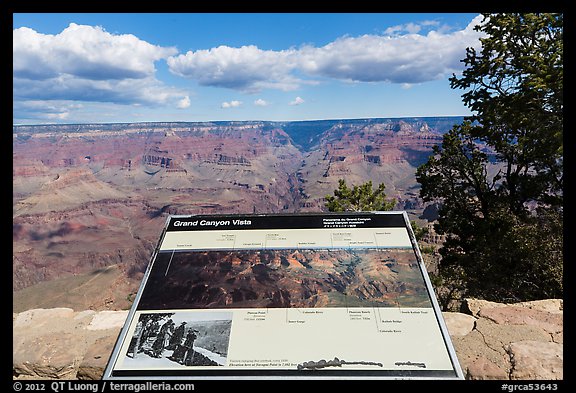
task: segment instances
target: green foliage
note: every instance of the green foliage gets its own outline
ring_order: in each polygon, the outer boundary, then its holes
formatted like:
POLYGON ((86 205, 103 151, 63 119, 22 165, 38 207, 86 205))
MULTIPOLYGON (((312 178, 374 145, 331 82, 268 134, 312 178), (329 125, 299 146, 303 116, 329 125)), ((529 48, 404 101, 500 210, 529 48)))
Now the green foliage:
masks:
POLYGON ((416 221, 412 220, 411 219, 410 223, 415 236, 416 240, 419 241, 427 234, 429 233, 428 228, 419 226, 416 221))
POLYGON ((504 183, 499 197, 507 199, 511 209, 518 214, 527 200, 532 200, 539 204, 549 204, 557 206, 562 205, 563 166, 563 14, 486 14, 482 25, 475 27, 488 35, 481 40, 483 49, 477 54, 474 49, 469 48, 464 62, 467 67, 460 78, 453 76, 450 80, 452 88, 469 89, 462 95, 464 103, 476 114, 471 118, 479 125, 470 128, 470 135, 475 141, 489 145, 496 153, 495 159, 507 164, 501 174, 504 183))
POLYGON ((422 246, 420 247, 420 251, 424 254, 432 254, 434 253, 436 249, 435 247, 430 245, 431 246, 422 246))
POLYGON ((386 200, 385 187, 383 182, 374 191, 371 180, 359 186, 355 185, 351 188, 348 187, 344 179, 340 179, 338 189, 334 190, 334 196, 327 195, 325 207, 332 212, 338 212, 351 211, 355 212, 366 211, 386 211, 393 210, 396 204, 396 200, 386 200))
POLYGON ((127 295, 126 300, 131 303, 133 303, 134 300, 137 294, 137 292, 132 292, 127 295))
POLYGON ((562 14, 490 14, 476 29, 485 33, 480 54, 470 47, 464 60, 467 67, 460 78, 453 76, 450 80, 452 88, 469 89, 462 97, 464 102, 475 115, 445 134, 441 146, 436 146, 430 159, 417 169, 416 176, 422 187, 419 195, 426 201, 440 201, 439 218, 434 230, 448 236, 440 251, 442 257, 435 281, 447 285, 449 295, 474 296, 496 301, 518 301, 562 296, 563 256, 562 250, 563 200, 563 44, 562 14))

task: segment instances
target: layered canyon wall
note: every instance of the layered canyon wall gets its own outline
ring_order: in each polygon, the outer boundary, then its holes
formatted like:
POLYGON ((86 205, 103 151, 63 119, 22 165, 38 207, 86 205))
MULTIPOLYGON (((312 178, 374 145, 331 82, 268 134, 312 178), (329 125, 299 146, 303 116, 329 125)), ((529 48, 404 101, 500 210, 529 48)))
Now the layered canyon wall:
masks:
POLYGON ((418 197, 415 169, 431 154, 432 146, 441 142, 442 135, 463 119, 458 117, 436 118, 332 120, 299 122, 147 123, 13 126, 13 311, 19 312, 34 308, 53 307, 102 310, 126 308, 138 287, 168 214, 264 213, 324 211, 324 196, 332 193, 341 177, 349 184, 359 184, 371 180, 375 186, 384 181, 388 197, 397 199, 397 209, 407 210, 414 218, 420 216, 425 206, 418 197), (94 291, 106 281, 105 291, 94 291))

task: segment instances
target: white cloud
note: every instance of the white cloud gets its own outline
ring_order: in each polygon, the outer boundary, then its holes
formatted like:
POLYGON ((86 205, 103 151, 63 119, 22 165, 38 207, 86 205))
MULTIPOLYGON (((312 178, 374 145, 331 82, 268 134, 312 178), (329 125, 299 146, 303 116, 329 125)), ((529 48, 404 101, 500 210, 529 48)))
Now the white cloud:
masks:
POLYGON ((387 28, 385 31, 386 34, 395 34, 402 31, 405 31, 411 34, 415 34, 419 32, 422 28, 422 26, 418 24, 412 23, 408 23, 403 25, 398 25, 387 28))
POLYGON ((83 105, 75 103, 71 101, 59 100, 50 101, 32 100, 25 101, 14 101, 13 108, 14 112, 18 114, 16 117, 34 120, 50 121, 53 120, 65 120, 70 117, 70 113, 75 113, 83 108, 83 105))
POLYGON ((412 34, 393 36, 365 35, 358 37, 347 37, 339 39, 320 48, 307 48, 301 52, 303 57, 307 59, 303 63, 303 70, 313 75, 345 80, 364 82, 387 82, 405 84, 421 83, 442 78, 462 69, 461 59, 465 57, 465 47, 478 46, 479 33, 467 28, 464 30, 445 34, 432 30, 426 35, 412 34))
POLYGON ((262 99, 258 99, 254 101, 254 105, 259 106, 263 106, 261 107, 267 106, 270 104, 266 101, 262 99))
POLYGON ((153 45, 130 34, 116 35, 106 32, 102 27, 72 24, 58 34, 54 35, 39 33, 32 29, 24 27, 13 30, 13 92, 14 102, 23 101, 49 101, 106 102, 124 105, 177 105, 185 103, 181 98, 186 95, 178 89, 165 85, 155 78, 155 62, 177 53, 176 49, 153 45))
POLYGON ((144 78, 153 75, 155 71, 154 62, 177 53, 176 48, 167 48, 156 46, 141 40, 131 34, 115 35, 106 32, 103 28, 72 23, 58 35, 51 35, 39 33, 29 28, 23 27, 13 30, 13 71, 15 76, 31 79, 45 79, 55 77, 62 74, 66 74, 85 79, 99 80, 135 78, 144 78))
POLYGON ((191 104, 189 96, 186 96, 179 101, 178 100, 177 107, 179 109, 185 109, 189 107, 190 107, 191 104))
POLYGON ((152 77, 139 79, 128 79, 94 80, 78 78, 70 75, 61 75, 57 77, 41 80, 34 80, 19 78, 13 78, 14 88, 13 94, 14 100, 67 100, 93 102, 108 102, 126 105, 148 105, 152 106, 159 105, 175 104, 183 97, 182 91, 169 87, 152 77))
POLYGON ((66 120, 69 116, 69 112, 62 112, 64 113, 52 114, 47 114, 47 119, 66 120))
POLYGON ((262 50, 253 45, 236 48, 221 46, 207 50, 190 51, 183 55, 169 57, 167 61, 170 71, 176 75, 197 80, 201 85, 222 87, 251 92, 259 91, 263 88, 274 88, 284 90, 290 90, 296 88, 300 82, 289 73, 297 67, 296 50, 274 51, 262 50))
POLYGON ((246 92, 257 92, 264 88, 294 90, 304 84, 319 83, 313 78, 331 78, 340 80, 360 82, 385 82, 405 84, 423 83, 445 77, 462 69, 461 59, 465 58, 465 49, 472 46, 479 47, 480 33, 473 30, 473 26, 481 21, 482 16, 478 16, 463 30, 449 32, 444 26, 435 31, 431 29, 440 24, 435 21, 426 21, 390 27, 385 35, 365 35, 357 37, 342 37, 322 47, 306 46, 279 51, 263 50, 253 45, 236 48, 221 46, 206 50, 189 51, 185 54, 169 57, 167 61, 170 71, 176 75, 197 80, 201 85, 223 87, 246 92), (416 33, 427 31, 425 35, 416 33))
POLYGON ((222 108, 226 109, 229 108, 234 108, 238 107, 242 105, 242 102, 237 100, 233 100, 233 101, 226 102, 222 102, 221 107, 222 108))
POLYGON ((305 100, 298 96, 292 101, 288 103, 290 104, 288 105, 294 106, 299 105, 305 102, 305 100))
POLYGON ((384 30, 384 34, 389 35, 395 35, 404 32, 410 34, 415 34, 419 33, 424 29, 426 29, 432 26, 438 26, 440 23, 437 21, 431 20, 422 21, 417 23, 410 22, 405 24, 392 26, 384 30))

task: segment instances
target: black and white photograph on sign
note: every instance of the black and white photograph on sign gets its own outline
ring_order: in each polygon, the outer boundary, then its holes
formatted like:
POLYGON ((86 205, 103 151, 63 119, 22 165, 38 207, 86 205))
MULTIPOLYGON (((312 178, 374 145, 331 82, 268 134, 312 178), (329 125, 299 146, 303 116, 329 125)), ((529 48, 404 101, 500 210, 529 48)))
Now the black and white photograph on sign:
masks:
POLYGON ((232 319, 232 313, 224 312, 149 312, 140 314, 129 343, 123 362, 124 366, 132 368, 171 368, 199 366, 226 366, 232 319))
POLYGON ((430 298, 413 249, 324 249, 304 250, 292 249, 260 250, 159 252, 138 306, 140 310, 152 309, 265 308, 373 307, 431 307, 430 298))

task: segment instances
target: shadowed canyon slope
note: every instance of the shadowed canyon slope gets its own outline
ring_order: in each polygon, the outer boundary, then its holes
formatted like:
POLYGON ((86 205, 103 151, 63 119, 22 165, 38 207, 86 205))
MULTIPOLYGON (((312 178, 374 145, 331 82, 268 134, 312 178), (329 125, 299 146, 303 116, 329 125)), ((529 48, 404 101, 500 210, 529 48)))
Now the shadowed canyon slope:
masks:
POLYGON ((414 173, 417 166, 426 161, 434 145, 440 143, 443 133, 462 121, 462 117, 337 120, 289 122, 142 123, 24 126, 13 126, 13 266, 14 312, 33 308, 68 307, 75 309, 114 309, 127 307, 138 286, 168 214, 261 213, 323 211, 324 196, 332 193, 341 177, 352 185, 372 180, 373 184, 385 183, 387 195, 399 201, 397 207, 418 216, 423 210, 414 173), (93 292, 92 284, 104 289, 93 292))

